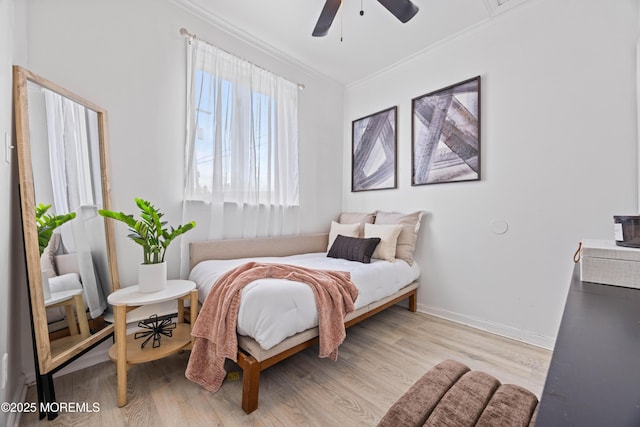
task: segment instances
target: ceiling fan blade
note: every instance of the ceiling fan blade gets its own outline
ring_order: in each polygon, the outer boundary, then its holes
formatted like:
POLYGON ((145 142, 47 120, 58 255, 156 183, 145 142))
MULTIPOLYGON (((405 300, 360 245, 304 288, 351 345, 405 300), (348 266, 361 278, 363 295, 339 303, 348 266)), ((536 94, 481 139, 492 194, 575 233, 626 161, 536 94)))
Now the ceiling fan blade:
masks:
POLYGON ((322 10, 312 34, 315 37, 322 37, 327 35, 330 28, 339 8, 341 4, 341 0, 326 0, 325 4, 322 10))
POLYGON ((377 0, 381 4, 398 19, 403 23, 407 22, 415 16, 419 9, 416 5, 409 0, 377 0))

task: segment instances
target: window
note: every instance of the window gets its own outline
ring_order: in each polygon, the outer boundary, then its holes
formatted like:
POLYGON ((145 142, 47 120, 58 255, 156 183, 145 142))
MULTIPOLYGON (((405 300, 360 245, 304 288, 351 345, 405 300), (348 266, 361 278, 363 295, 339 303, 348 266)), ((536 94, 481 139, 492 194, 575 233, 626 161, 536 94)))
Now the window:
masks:
POLYGON ((191 145, 188 150, 187 179, 187 190, 189 199, 255 205, 298 206, 297 111, 297 85, 243 60, 201 41, 195 50, 191 73, 191 145))

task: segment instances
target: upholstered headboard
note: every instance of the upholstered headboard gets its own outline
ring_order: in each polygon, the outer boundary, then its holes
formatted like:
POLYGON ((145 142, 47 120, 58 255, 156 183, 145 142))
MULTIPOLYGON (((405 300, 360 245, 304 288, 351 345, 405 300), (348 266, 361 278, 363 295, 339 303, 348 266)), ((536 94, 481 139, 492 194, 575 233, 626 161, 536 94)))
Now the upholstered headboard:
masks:
POLYGON ((328 233, 319 233, 290 236, 267 237, 251 239, 236 239, 194 242, 190 242, 190 269, 201 261, 214 259, 222 260, 253 257, 282 256, 318 252, 326 252, 328 243, 328 233))

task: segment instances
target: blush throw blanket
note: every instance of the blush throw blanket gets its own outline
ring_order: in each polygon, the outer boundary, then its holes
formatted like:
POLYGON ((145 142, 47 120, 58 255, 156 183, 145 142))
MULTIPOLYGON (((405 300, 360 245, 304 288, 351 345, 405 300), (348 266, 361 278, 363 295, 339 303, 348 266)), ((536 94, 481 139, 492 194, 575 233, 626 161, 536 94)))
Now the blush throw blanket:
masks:
POLYGON ((215 392, 219 389, 226 375, 224 364, 226 358, 236 361, 238 352, 236 328, 241 292, 244 287, 255 280, 267 278, 286 279, 307 284, 313 291, 318 313, 319 339, 319 357, 328 357, 335 361, 338 354, 338 347, 345 339, 344 317, 354 310, 354 302, 358 295, 358 290, 351 280, 350 273, 340 271, 318 270, 291 265, 248 262, 227 272, 218 279, 205 301, 195 323, 191 334, 195 337, 194 343, 185 374, 188 379, 199 384, 208 391, 215 392))

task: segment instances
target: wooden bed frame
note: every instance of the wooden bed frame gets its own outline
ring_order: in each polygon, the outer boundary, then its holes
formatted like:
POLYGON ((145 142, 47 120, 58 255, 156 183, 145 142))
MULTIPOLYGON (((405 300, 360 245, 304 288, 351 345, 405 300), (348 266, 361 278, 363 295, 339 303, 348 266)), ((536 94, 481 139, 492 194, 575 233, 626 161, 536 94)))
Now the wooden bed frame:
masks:
MULTIPOLYGON (((201 261, 272 256, 285 256, 326 251, 328 243, 328 233, 250 239, 224 240, 190 243, 190 267, 192 268, 201 261)), ((242 409, 248 414, 257 409, 258 405, 260 372, 297 353, 318 343, 318 327, 302 332, 286 339, 269 350, 263 350, 256 341, 249 337, 239 336, 237 363, 243 371, 242 409)), ((383 299, 361 308, 345 317, 345 327, 349 327, 401 301, 408 299, 408 310, 415 312, 417 307, 417 290, 419 283, 415 281, 396 293, 383 299)))

